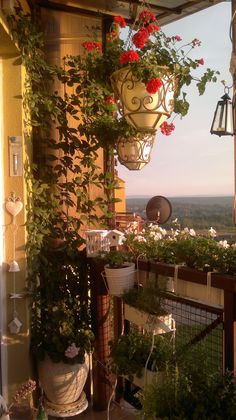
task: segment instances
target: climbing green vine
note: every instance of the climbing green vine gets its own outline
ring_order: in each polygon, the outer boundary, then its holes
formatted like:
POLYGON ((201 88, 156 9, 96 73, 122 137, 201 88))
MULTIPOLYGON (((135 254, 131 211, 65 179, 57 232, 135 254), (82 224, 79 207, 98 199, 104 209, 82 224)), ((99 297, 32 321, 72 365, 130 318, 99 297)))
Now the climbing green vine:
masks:
MULTIPOLYGON (((103 107, 103 99, 106 92, 99 92, 96 84, 89 80, 80 60, 76 57, 65 57, 61 67, 48 64, 45 58, 43 35, 31 14, 24 14, 19 2, 15 9, 15 14, 8 16, 8 22, 13 39, 18 46, 26 73, 25 80, 23 102, 25 118, 24 123, 25 142, 32 142, 33 150, 33 164, 29 158, 25 166, 25 174, 27 189, 27 218, 26 222, 27 236, 26 250, 27 254, 27 270, 28 290, 31 296, 31 319, 32 351, 38 357, 42 357, 46 351, 54 361, 62 360, 68 361, 66 354, 68 346, 75 345, 79 352, 73 362, 83 361, 85 351, 90 350, 90 310, 87 289, 87 266, 84 249, 86 228, 100 225, 111 216, 110 205, 115 201, 113 192, 116 185, 112 171, 105 172, 97 165, 98 157, 101 152, 100 145, 92 130, 86 129, 94 119, 93 115, 103 112, 112 115, 112 109, 103 107), (54 86, 59 86, 59 92, 54 86)), ((105 144, 106 156, 112 156, 113 150, 105 144)))

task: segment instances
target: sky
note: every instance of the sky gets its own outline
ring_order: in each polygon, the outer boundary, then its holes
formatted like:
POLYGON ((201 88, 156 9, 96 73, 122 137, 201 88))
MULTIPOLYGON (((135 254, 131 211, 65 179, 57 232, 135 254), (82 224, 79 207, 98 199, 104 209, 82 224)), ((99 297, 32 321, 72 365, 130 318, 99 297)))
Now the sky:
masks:
MULTIPOLYGON (((217 102, 225 92, 220 80, 226 80, 228 86, 232 86, 232 79, 229 69, 232 46, 229 34, 231 18, 231 2, 223 2, 162 28, 168 36, 180 35, 184 42, 189 42, 195 38, 201 40, 201 46, 194 50, 195 55, 191 58, 204 58, 205 64, 202 69, 209 67, 221 71, 217 83, 208 84, 204 96, 199 96, 196 87, 191 85, 188 89, 187 97, 190 104, 188 115, 181 119, 177 116, 174 121, 175 130, 171 136, 164 136, 158 129, 152 153, 151 160, 141 171, 131 171, 118 163, 118 174, 126 183, 126 196, 149 195, 161 195, 169 197, 177 196, 234 195, 234 153, 233 136, 220 137, 209 134, 217 102)), ((232 98, 232 89, 229 94, 232 98)))

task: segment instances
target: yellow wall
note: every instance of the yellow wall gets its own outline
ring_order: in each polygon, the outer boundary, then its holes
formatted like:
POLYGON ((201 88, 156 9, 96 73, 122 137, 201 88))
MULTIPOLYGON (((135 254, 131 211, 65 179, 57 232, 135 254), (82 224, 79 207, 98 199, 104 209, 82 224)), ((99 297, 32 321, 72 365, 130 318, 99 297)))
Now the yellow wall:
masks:
POLYGON ((3 333, 2 338, 1 354, 2 358, 2 379, 3 393, 6 398, 10 400, 12 395, 20 384, 29 378, 30 372, 29 341, 28 303, 26 298, 20 299, 10 299, 9 294, 14 292, 18 293, 24 291, 25 285, 25 229, 24 225, 25 219, 25 204, 24 195, 25 193, 24 176, 10 176, 9 167, 9 136, 22 136, 22 79, 23 69, 21 65, 19 54, 9 36, 5 32, 0 19, 0 30, 1 84, 1 113, 2 123, 1 138, 1 154, 3 158, 3 176, 0 181, 1 185, 3 202, 1 208, 4 223, 3 238, 3 260, 1 276, 2 286, 2 290, 0 306, 0 314, 3 333), (12 191, 23 201, 24 207, 22 211, 16 216, 14 225, 12 215, 7 212, 5 205, 6 201, 9 197, 12 191), (16 311, 19 319, 22 323, 22 327, 19 334, 11 334, 7 325, 14 319, 14 311, 16 311), (9 272, 9 264, 14 258, 20 266, 20 272, 14 273, 9 272), (15 238, 15 248, 14 245, 14 236, 15 238))
POLYGON ((116 179, 118 182, 119 188, 115 190, 115 198, 117 198, 121 200, 120 202, 115 203, 115 212, 126 212, 126 194, 125 185, 125 181, 118 177, 116 177, 116 179))

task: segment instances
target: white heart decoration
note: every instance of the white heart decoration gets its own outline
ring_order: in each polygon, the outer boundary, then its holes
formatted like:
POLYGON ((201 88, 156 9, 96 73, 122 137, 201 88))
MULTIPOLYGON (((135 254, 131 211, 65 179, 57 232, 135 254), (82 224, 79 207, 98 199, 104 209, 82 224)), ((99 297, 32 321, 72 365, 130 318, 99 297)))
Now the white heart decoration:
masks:
POLYGON ((6 208, 9 213, 13 216, 15 217, 18 213, 19 214, 23 207, 23 203, 20 201, 12 202, 14 201, 7 201, 6 204, 6 208))

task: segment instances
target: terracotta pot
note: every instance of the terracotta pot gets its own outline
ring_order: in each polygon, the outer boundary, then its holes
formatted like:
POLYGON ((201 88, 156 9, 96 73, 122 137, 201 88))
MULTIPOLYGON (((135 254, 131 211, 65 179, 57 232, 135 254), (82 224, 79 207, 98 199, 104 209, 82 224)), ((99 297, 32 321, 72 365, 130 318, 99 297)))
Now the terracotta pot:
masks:
POLYGON ((114 92, 120 103, 120 111, 125 118, 127 122, 136 128, 141 131, 156 130, 166 119, 170 117, 174 107, 174 93, 176 86, 174 76, 169 72, 167 66, 159 67, 160 71, 160 75, 163 85, 154 95, 147 92, 145 84, 135 77, 132 72, 131 67, 128 66, 115 72, 111 76, 111 81, 114 92))
POLYGON ((86 355, 84 364, 66 364, 62 362, 56 363, 51 360, 47 355, 44 360, 38 362, 38 368, 39 380, 44 391, 47 399, 55 404, 62 405, 69 404, 77 401, 82 393, 89 371, 89 357, 86 355))
POLYGON ((132 288, 133 288, 135 279, 135 265, 136 264, 127 262, 125 267, 119 268, 111 268, 107 265, 106 264, 104 268, 105 272, 105 276, 104 278, 107 289, 109 294, 117 296, 119 296, 123 294, 124 290, 128 290, 132 288))

